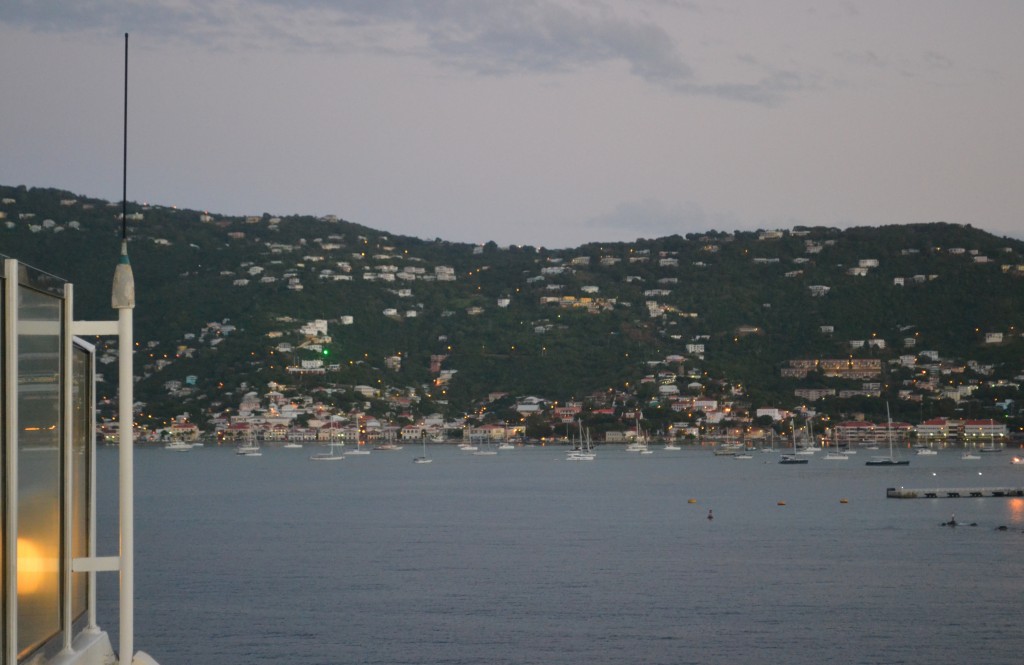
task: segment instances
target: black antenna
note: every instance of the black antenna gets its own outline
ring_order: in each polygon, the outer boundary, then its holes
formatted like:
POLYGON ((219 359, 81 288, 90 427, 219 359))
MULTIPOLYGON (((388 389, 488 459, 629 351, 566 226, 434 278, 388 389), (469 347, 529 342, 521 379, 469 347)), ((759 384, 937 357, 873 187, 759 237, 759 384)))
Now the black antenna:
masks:
POLYGON ((127 216, 126 211, 127 203, 126 199, 127 179, 127 125, 128 103, 128 33, 125 33, 125 65, 124 88, 124 111, 123 134, 123 175, 122 208, 122 241, 127 240, 127 216))

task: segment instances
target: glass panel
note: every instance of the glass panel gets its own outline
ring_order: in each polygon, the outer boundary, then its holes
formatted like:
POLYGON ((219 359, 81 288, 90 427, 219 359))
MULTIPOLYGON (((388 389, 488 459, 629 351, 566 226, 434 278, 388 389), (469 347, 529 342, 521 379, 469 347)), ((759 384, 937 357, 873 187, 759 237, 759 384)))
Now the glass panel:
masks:
MULTIPOLYGON (((83 348, 77 346, 73 348, 72 363, 72 461, 71 466, 72 494, 71 557, 88 557, 89 497, 89 486, 91 458, 91 409, 92 405, 91 354, 83 348)), ((78 618, 87 610, 88 573, 73 573, 72 578, 72 592, 71 599, 72 621, 78 618)))
POLYGON ((18 292, 18 380, 16 404, 19 430, 17 446, 18 466, 17 580, 18 612, 17 650, 20 658, 60 631, 61 465, 60 439, 61 299, 19 285, 18 292))

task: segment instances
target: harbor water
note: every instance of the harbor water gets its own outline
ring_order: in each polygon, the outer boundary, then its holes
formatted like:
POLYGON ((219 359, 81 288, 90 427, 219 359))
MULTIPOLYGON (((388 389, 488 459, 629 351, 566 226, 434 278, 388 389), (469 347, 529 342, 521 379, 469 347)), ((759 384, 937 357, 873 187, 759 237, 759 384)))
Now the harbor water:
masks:
MULTIPOLYGON (((567 462, 562 447, 522 447, 492 456, 475 456, 450 445, 430 445, 431 464, 412 464, 420 445, 332 462, 312 462, 315 446, 298 449, 264 446, 262 457, 238 457, 231 448, 205 447, 182 453, 146 447, 136 450, 136 645, 165 665, 490 664, 599 664, 1018 663, 1024 650, 1021 610, 1023 598, 1024 498, 886 499, 886 487, 1024 486, 1024 465, 1011 465, 1009 452, 963 461, 958 451, 913 457, 909 467, 865 467, 867 451, 835 462, 816 454, 807 465, 780 465, 773 453, 754 453, 752 460, 718 457, 698 448, 641 455, 611 446, 600 447, 594 462, 567 462), (944 527, 954 513, 960 527, 944 527)), ((102 448, 98 457, 101 555, 116 551, 116 449, 102 448)), ((100 622, 116 638, 116 575, 100 575, 100 622)))

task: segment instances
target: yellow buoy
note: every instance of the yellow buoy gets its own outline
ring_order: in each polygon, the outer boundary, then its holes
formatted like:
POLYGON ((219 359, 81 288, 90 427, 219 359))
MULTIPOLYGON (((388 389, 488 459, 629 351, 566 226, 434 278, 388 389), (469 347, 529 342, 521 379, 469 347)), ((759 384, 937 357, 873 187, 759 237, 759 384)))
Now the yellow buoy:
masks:
POLYGON ((841 504, 847 504, 848 502, 849 501, 845 498, 841 498, 840 501, 841 504))
POLYGON ((697 500, 694 498, 690 498, 688 501, 689 504, 693 504, 697 503, 697 500))

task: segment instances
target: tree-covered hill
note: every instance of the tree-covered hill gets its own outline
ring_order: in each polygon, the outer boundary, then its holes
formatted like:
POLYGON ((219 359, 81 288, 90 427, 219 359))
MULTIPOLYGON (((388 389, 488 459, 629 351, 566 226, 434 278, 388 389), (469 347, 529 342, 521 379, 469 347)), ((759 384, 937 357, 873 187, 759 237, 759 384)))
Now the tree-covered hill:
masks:
MULTIPOLYGON (((623 243, 585 244, 575 249, 481 246, 397 236, 341 220, 261 215, 246 218, 129 203, 129 247, 136 281, 139 396, 159 418, 187 409, 196 414, 236 402, 244 390, 264 390, 271 383, 305 389, 327 389, 335 400, 353 399, 354 385, 416 393, 418 408, 462 412, 494 391, 562 400, 633 389, 660 366, 671 366, 683 391, 733 390, 755 406, 791 407, 802 402, 795 389, 819 386, 860 388, 863 382, 837 381, 813 373, 799 380, 781 375, 792 359, 877 358, 883 363, 881 397, 896 400, 897 391, 913 389, 911 373, 901 371, 900 358, 929 351, 962 374, 969 361, 982 368, 977 377, 1000 377, 1011 383, 1020 376, 1024 319, 1024 243, 961 225, 942 223, 839 229, 819 227, 729 233, 716 231, 623 243), (329 343, 298 332, 304 322, 327 320, 329 343), (287 371, 303 363, 323 363, 323 374, 287 371)), ((74 282, 77 319, 110 318, 110 282, 119 249, 120 205, 57 190, 0 186, 0 251, 74 282)))

